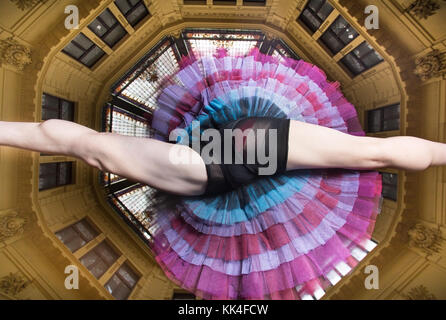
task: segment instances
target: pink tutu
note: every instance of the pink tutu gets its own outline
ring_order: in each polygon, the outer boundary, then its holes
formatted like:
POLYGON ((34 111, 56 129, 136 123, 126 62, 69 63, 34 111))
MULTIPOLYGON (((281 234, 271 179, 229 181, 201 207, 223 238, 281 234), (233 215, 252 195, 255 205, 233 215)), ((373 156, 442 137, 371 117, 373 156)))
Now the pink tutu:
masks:
MULTIPOLYGON (((344 169, 292 170, 284 174, 260 179, 253 183, 217 196, 185 197, 167 196, 167 201, 153 213, 150 230, 153 237, 152 246, 156 259, 168 277, 180 286, 206 299, 285 299, 320 298, 326 289, 336 283, 353 269, 376 245, 370 240, 377 215, 381 208, 381 175, 375 171, 360 171, 344 169)), ((354 135, 364 135, 354 107, 343 96, 336 83, 327 82, 325 74, 318 68, 301 60, 285 59, 279 60, 254 50, 246 57, 229 57, 221 51, 215 57, 204 57, 199 60, 184 59, 181 69, 168 80, 170 84, 161 90, 152 123, 158 139, 168 141, 168 135, 175 127, 191 130, 192 120, 199 120, 202 129, 213 127, 217 124, 247 116, 266 116, 283 117, 328 127, 354 135)))

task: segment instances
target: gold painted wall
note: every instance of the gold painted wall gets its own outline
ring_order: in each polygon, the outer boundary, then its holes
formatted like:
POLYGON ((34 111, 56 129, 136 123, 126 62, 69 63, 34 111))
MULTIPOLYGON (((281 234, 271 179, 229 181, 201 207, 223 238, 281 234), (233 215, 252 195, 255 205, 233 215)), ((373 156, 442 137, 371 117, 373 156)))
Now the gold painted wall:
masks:
MULTIPOLYGON (((383 57, 384 62, 353 79, 337 62, 355 46, 348 46, 332 58, 316 41, 330 23, 324 23, 312 37, 296 19, 306 4, 306 0, 268 0, 263 7, 243 6, 239 0, 236 6, 214 6, 210 0, 206 6, 184 5, 182 0, 144 0, 151 15, 134 29, 129 25, 123 24, 129 34, 112 50, 85 27, 107 7, 116 13, 112 0, 69 0, 23 1, 31 6, 21 9, 10 0, 1 0, 0 5, 0 119, 6 121, 41 121, 41 97, 44 92, 76 102, 76 122, 100 130, 100 109, 108 97, 109 87, 156 43, 166 35, 177 35, 186 27, 234 28, 261 29, 271 38, 280 37, 300 56, 325 70, 329 79, 339 81, 347 98, 356 106, 363 124, 367 110, 397 102, 401 102, 401 130, 382 133, 375 136, 413 135, 442 142, 446 142, 446 84, 444 70, 430 71, 431 78, 422 80, 414 74, 415 61, 435 49, 446 53, 446 4, 441 4, 441 9, 426 19, 420 19, 407 10, 413 0, 329 0, 335 9, 327 21, 332 21, 341 13, 360 34, 357 43, 367 39, 383 57), (81 30, 106 52, 106 56, 93 68, 89 69, 60 52, 81 30), (72 4, 80 8, 80 25, 78 30, 64 29, 64 7, 72 4), (367 30, 364 26, 364 9, 369 3, 379 7, 380 30, 367 30)), ((82 162, 64 157, 43 157, 36 153, 0 147, 0 284, 0 298, 13 299, 114 299, 102 286, 121 263, 128 261, 142 276, 129 299, 170 299, 175 286, 165 277, 145 245, 109 207, 97 182, 97 172, 82 162), (95 245, 99 239, 107 239, 122 253, 117 263, 98 281, 57 238, 54 233, 84 217, 90 219, 100 231, 98 239, 87 246, 95 245), (39 163, 71 160, 76 162, 75 184, 41 192, 37 191, 39 163), (64 286, 64 270, 67 265, 77 265, 80 271, 80 290, 67 290, 64 286)), ((432 294, 439 299, 446 299, 446 247, 440 239, 438 253, 431 250, 435 243, 423 242, 409 236, 409 231, 417 222, 427 227, 418 234, 430 236, 432 229, 439 229, 446 238, 446 168, 431 168, 423 172, 398 172, 398 201, 385 200, 373 237, 379 242, 378 247, 364 259, 354 272, 328 291, 324 299, 399 299, 432 294), (369 264, 377 265, 380 271, 380 290, 364 289, 364 267, 369 264)))

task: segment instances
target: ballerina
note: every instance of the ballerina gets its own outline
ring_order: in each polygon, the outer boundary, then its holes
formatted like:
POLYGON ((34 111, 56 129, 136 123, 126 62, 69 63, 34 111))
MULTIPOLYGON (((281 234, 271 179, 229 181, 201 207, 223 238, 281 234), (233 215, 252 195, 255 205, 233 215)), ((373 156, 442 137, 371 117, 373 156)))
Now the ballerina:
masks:
MULTIPOLYGON (((205 162, 194 163, 187 160, 197 156, 196 152, 188 146, 182 146, 185 150, 179 153, 186 159, 175 163, 168 161, 173 148, 179 148, 173 144, 155 139, 126 136, 109 132, 99 132, 76 123, 58 119, 51 119, 41 122, 12 122, 0 121, 0 145, 24 149, 42 153, 75 157, 104 172, 109 172, 175 194, 191 196, 205 194, 208 179, 205 162)), ((404 170, 424 170, 432 166, 446 166, 446 144, 410 136, 396 136, 383 138, 351 135, 331 128, 291 119, 288 138, 288 156, 286 160, 286 170, 292 170, 308 168, 338 168, 372 170, 382 168, 392 168, 404 170)))
POLYGON ((446 165, 446 144, 410 136, 399 136, 383 138, 365 136, 354 108, 342 95, 336 83, 328 83, 322 70, 301 60, 286 59, 281 61, 254 51, 244 57, 230 57, 223 55, 186 62, 174 76, 175 80, 157 91, 158 102, 151 125, 155 132, 154 138, 131 137, 108 132, 99 132, 75 123, 56 119, 47 120, 39 123, 0 121, 0 145, 41 152, 75 157, 100 170, 146 184, 161 191, 166 197, 150 211, 151 248, 159 264, 169 278, 180 286, 206 299, 288 299, 321 297, 325 289, 334 284, 373 249, 371 238, 376 218, 382 203, 380 167, 404 170, 424 170, 432 166, 446 165), (260 132, 274 130, 276 139, 262 138, 270 135, 254 135, 255 144, 248 144, 247 139, 238 144, 230 138, 233 145, 230 152, 217 155, 217 160, 242 158, 241 163, 210 162, 193 148, 194 142, 205 148, 210 141, 205 129, 260 132), (258 174, 265 165, 258 156, 248 163, 247 158, 253 145, 262 146, 265 153, 274 155, 278 169, 271 176, 258 174), (198 137, 193 135, 196 121, 200 126, 198 137), (172 143, 172 134, 178 143, 172 143))

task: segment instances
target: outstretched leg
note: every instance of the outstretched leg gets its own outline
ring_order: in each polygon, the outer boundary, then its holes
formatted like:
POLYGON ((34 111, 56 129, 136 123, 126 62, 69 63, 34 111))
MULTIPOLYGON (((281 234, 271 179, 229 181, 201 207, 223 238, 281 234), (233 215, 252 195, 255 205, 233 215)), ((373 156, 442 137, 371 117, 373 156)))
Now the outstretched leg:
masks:
POLYGON ((204 163, 195 151, 185 146, 180 146, 148 138, 131 137, 113 133, 99 132, 69 121, 52 119, 40 123, 26 122, 8 122, 0 121, 0 146, 8 146, 52 154, 72 156, 82 160, 96 168, 173 193, 185 195, 198 195, 204 192, 207 180, 207 176, 204 163))
POLYGON ((430 166, 441 165, 446 165, 446 144, 441 143, 410 136, 399 136, 383 138, 350 135, 337 130, 317 125, 292 120, 290 124, 289 146, 287 166, 287 170, 310 168, 335 168, 358 169, 375 169, 388 167, 406 170, 424 170, 430 166))

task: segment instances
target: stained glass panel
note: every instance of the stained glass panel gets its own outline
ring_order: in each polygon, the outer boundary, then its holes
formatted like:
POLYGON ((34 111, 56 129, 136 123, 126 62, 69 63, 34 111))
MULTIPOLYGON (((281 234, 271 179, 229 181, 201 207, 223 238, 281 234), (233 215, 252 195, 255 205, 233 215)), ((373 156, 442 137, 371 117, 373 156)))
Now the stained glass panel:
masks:
POLYGON ((119 193, 115 195, 120 204, 126 208, 127 214, 131 214, 135 218, 146 228, 150 231, 150 223, 151 221, 149 209, 153 207, 153 195, 156 190, 146 185, 141 186, 134 187, 119 193))
POLYGON ((186 43, 196 58, 200 58, 202 57, 216 54, 218 49, 226 49, 229 56, 242 56, 247 54, 250 50, 259 45, 263 35, 254 32, 252 33, 224 33, 186 32, 185 35, 186 43))
POLYGON ((168 41, 154 54, 146 59, 146 67, 137 69, 122 82, 114 92, 120 92, 120 95, 131 101, 148 109, 153 110, 155 106, 159 91, 165 79, 179 70, 179 64, 173 49, 168 41))

